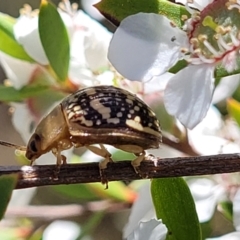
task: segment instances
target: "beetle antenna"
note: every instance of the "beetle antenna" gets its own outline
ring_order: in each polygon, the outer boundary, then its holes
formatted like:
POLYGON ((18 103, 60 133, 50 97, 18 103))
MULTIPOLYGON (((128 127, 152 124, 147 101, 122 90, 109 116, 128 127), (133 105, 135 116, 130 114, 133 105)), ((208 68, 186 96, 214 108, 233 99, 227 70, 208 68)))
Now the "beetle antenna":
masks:
POLYGON ((2 145, 8 147, 13 148, 17 150, 24 151, 26 151, 27 147, 26 149, 26 146, 21 146, 6 142, 2 141, 0 141, 0 145, 2 145))

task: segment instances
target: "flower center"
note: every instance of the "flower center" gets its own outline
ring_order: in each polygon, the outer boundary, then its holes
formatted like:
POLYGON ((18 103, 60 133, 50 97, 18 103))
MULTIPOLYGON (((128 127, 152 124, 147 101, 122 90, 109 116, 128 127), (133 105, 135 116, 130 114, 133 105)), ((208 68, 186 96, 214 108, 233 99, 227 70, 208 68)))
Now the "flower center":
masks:
POLYGON ((240 0, 214 0, 212 3, 205 7, 202 11, 197 14, 196 13, 192 16, 191 21, 187 26, 187 32, 189 37, 190 49, 190 54, 189 61, 193 64, 211 63, 215 63, 219 61, 223 61, 231 56, 232 61, 234 57, 234 60, 232 66, 226 70, 230 71, 234 70, 236 64, 235 55, 239 52, 240 42, 240 12, 240 0))

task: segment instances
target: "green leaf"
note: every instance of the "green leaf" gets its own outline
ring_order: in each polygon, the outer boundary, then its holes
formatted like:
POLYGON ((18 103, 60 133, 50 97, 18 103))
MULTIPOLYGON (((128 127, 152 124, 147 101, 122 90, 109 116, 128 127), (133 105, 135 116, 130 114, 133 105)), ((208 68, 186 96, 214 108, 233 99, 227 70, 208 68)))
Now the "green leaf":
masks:
POLYGON ((239 127, 240 125, 240 103, 237 101, 233 99, 228 99, 227 102, 227 108, 230 115, 234 118, 238 125, 239 127))
POLYGON ((12 194, 13 189, 14 189, 17 182, 18 176, 17 174, 13 174, 9 175, 4 175, 0 177, 0 191, 1 195, 0 200, 0 219, 2 219, 5 213, 7 206, 12 194))
POLYGON ((0 29, 5 32, 8 36, 14 38, 13 27, 16 21, 16 19, 11 17, 11 16, 8 15, 0 12, 0 29))
POLYGON ((81 228, 81 233, 79 237, 75 240, 80 240, 85 239, 84 237, 88 235, 90 235, 94 232, 95 228, 97 228, 101 222, 105 215, 105 213, 101 211, 94 213, 93 215, 89 217, 85 223, 81 228))
POLYGON ((117 201, 128 202, 133 202, 136 198, 136 193, 127 186, 121 182, 119 181, 117 182, 113 182, 109 183, 109 188, 106 190, 104 185, 100 183, 81 184, 77 184, 65 186, 66 185, 56 186, 52 186, 52 189, 66 197, 70 198, 73 200, 87 200, 108 199, 112 199, 117 201))
POLYGON ((103 0, 98 3, 94 5, 104 16, 114 24, 118 26, 121 21, 128 16, 141 12, 150 13, 154 13, 163 15, 167 17, 174 22, 177 26, 181 26, 183 23, 181 20, 182 15, 190 16, 188 11, 183 6, 164 0, 130 0, 132 1, 126 0, 103 0))
POLYGON ((29 85, 22 88, 23 89, 18 90, 13 87, 6 86, 2 85, 0 85, 0 101, 7 102, 18 102, 22 101, 27 98, 32 97, 45 93, 48 88, 49 90, 49 86, 40 86, 42 85, 33 86, 29 85))
POLYGON ((162 219, 163 223, 167 226, 168 232, 167 239, 176 240, 201 240, 201 231, 199 222, 195 207, 195 204, 189 189, 185 181, 181 178, 167 178, 163 179, 156 179, 152 180, 151 190, 153 202, 155 207, 156 214, 158 219, 162 219))
POLYGON ((51 186, 51 189, 60 195, 61 195, 62 198, 66 198, 71 200, 69 201, 84 200, 88 200, 86 201, 93 200, 98 200, 99 198, 89 188, 87 184, 75 184, 71 185, 67 185, 51 186))
POLYGON ((41 41, 47 57, 49 61, 52 68, 58 77, 60 81, 65 81, 68 75, 69 62, 70 56, 70 50, 68 34, 64 24, 59 13, 54 5, 50 3, 45 0, 42 0, 39 15, 39 32, 41 41))
POLYGON ((133 202, 136 198, 137 196, 135 192, 130 188, 120 181, 114 181, 116 182, 112 182, 108 183, 109 187, 106 191, 105 186, 100 183, 92 183, 88 184, 90 189, 97 195, 103 199, 112 199, 117 201, 128 202, 133 202))
POLYGON ((233 203, 230 201, 223 201, 219 204, 221 207, 221 212, 229 221, 233 222, 233 203))
POLYGON ((30 62, 34 62, 34 60, 26 53, 24 49, 16 40, 13 33, 13 28, 15 21, 16 20, 7 15, 2 13, 0 13, 0 51, 1 51, 15 58, 30 62))

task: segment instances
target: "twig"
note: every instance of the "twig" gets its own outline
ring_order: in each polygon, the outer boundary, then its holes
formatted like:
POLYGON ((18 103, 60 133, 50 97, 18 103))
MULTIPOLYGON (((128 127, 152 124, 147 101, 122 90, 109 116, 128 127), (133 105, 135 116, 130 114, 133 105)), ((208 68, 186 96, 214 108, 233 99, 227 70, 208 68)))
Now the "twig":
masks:
MULTIPOLYGON (((139 169, 141 176, 135 172, 129 161, 124 161, 113 163, 109 163, 108 167, 105 171, 106 178, 110 181, 123 180, 129 181, 130 180, 135 180, 145 178, 160 178, 184 176, 205 175, 212 174, 236 172, 240 171, 240 154, 236 153, 237 154, 225 154, 206 156, 187 157, 177 158, 168 158, 162 159, 153 157, 149 157, 149 161, 143 161, 139 169)), ((20 167, 16 166, 0 167, 0 176, 6 174, 18 173, 19 177, 16 189, 26 188, 38 186, 81 183, 100 182, 100 177, 98 163, 87 163, 85 164, 70 164, 62 165, 59 173, 57 177, 55 172, 56 168, 56 165, 26 166, 20 167)))
POLYGON ((200 155, 189 143, 187 138, 187 141, 180 141, 177 139, 171 136, 169 136, 163 135, 162 138, 163 144, 164 144, 173 148, 174 149, 179 151, 187 155, 192 156, 200 156, 200 155))
POLYGON ((112 202, 108 200, 102 200, 104 201, 88 202, 83 205, 72 204, 60 206, 20 206, 14 207, 12 206, 7 208, 5 215, 6 218, 27 217, 29 218, 50 220, 62 218, 66 218, 78 216, 81 216, 90 212, 94 212, 103 211, 111 213, 114 212, 118 212, 128 208, 132 205, 128 203, 120 203, 112 202))

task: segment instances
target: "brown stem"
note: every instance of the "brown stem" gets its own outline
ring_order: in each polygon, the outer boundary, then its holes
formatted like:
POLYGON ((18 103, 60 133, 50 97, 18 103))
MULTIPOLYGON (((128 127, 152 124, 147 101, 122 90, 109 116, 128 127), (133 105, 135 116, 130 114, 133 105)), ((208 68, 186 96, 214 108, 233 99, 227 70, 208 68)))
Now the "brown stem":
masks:
POLYGON ((173 148, 187 155, 192 156, 199 156, 200 154, 196 151, 193 148, 188 142, 188 140, 183 142, 173 137, 169 137, 165 135, 163 135, 162 138, 163 144, 164 144, 173 148))
POLYGON ((72 204, 60 206, 15 206, 8 207, 5 216, 7 218, 26 217, 30 218, 50 220, 62 218, 67 218, 87 214, 90 212, 96 212, 100 211, 111 212, 118 212, 128 208, 132 205, 128 203, 118 203, 112 202, 108 200, 101 200, 103 201, 92 202, 88 202, 83 205, 72 204))
MULTIPOLYGON (((155 178, 177 177, 184 176, 205 175, 212 174, 236 172, 240 171, 240 154, 224 154, 205 156, 170 158, 166 158, 162 159, 150 156, 148 161, 143 161, 139 169, 141 176, 135 172, 129 161, 122 161, 108 164, 108 168, 104 172, 108 181, 127 180, 125 181, 142 179, 142 177, 150 179, 155 178)), ((56 177, 56 165, 26 166, 20 167, 16 166, 0 167, 0 175, 16 173, 20 175, 15 189, 28 188, 38 186, 81 183, 101 182, 99 171, 98 163, 85 163, 83 164, 70 164, 62 165, 60 171, 56 177)))

